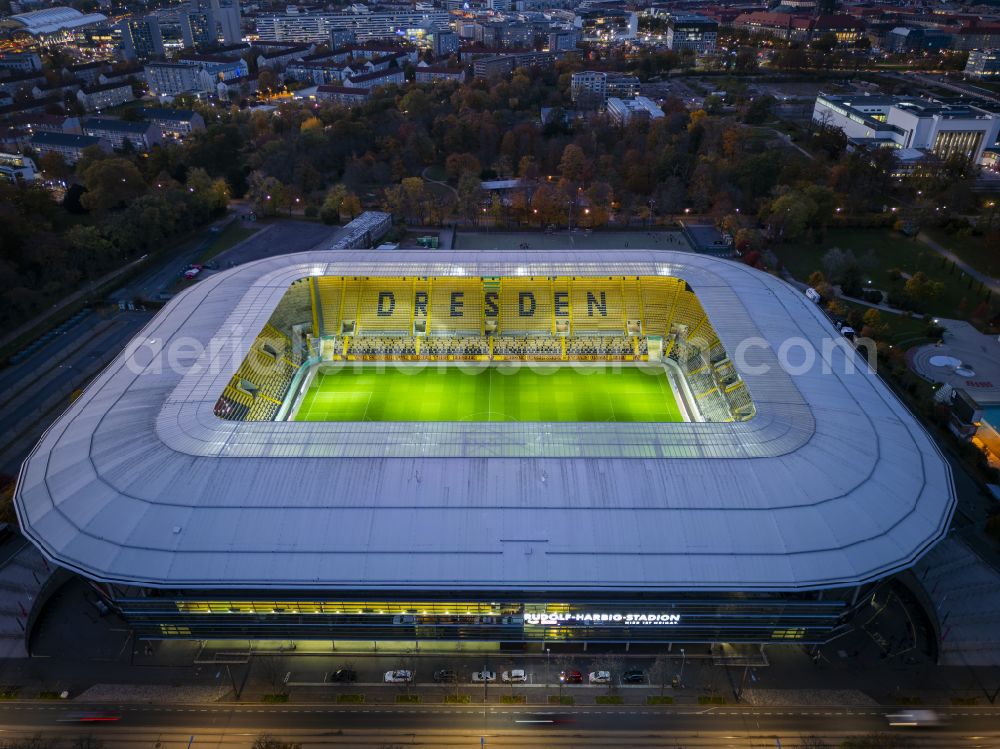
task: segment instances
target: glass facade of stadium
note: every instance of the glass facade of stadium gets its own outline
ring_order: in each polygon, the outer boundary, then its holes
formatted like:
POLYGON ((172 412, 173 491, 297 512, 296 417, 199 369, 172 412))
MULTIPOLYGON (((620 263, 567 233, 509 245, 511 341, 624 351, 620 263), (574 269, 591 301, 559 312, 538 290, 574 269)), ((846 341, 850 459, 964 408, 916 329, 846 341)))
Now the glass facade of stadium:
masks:
POLYGON ((752 593, 722 594, 633 595, 614 597, 483 597, 482 593, 470 594, 346 597, 302 593, 293 597, 243 593, 228 595, 191 593, 182 596, 154 590, 144 597, 119 597, 112 601, 140 639, 260 640, 265 639, 388 642, 488 642, 530 650, 531 644, 556 643, 576 644, 625 643, 632 645, 674 643, 758 643, 815 644, 827 641, 845 624, 860 590, 854 589, 821 593, 783 594, 752 593))

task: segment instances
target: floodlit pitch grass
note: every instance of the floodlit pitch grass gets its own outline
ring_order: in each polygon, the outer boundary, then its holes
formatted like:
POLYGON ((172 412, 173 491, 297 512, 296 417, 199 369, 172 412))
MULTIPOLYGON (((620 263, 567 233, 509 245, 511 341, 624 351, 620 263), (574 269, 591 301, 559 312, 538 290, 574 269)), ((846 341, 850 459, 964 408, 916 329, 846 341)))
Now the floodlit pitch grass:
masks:
POLYGON ((451 366, 443 367, 433 365, 421 368, 350 366, 317 374, 296 415, 297 421, 428 421, 611 422, 677 422, 684 421, 664 370, 659 367, 628 367, 572 366, 529 368, 451 366))

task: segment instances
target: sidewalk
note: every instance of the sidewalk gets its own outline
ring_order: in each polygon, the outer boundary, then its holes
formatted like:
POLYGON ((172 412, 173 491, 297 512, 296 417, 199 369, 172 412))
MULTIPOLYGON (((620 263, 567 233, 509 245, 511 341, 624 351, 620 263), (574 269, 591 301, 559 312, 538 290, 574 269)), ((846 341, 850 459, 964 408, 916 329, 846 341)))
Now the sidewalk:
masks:
POLYGON ((950 250, 934 240, 923 232, 919 232, 916 238, 936 252, 952 262, 960 269, 967 274, 981 283, 995 293, 1000 293, 1000 282, 993 278, 977 270, 965 262, 950 250))

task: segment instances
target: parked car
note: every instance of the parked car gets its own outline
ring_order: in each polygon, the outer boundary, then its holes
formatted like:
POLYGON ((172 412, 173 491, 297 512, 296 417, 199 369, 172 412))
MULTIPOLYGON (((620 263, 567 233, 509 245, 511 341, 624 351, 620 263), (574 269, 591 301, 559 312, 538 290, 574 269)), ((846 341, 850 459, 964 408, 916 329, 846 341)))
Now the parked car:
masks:
POLYGON ((609 671, 595 671, 589 673, 589 683, 594 684, 607 684, 611 682, 611 675, 609 671))
POLYGON ((501 676, 502 681, 505 683, 523 683, 527 681, 525 669, 515 669, 508 671, 504 671, 501 676))
POLYGON ((409 670, 393 670, 385 672, 384 681, 387 683, 409 683, 413 681, 413 672, 409 670))
POLYGON ((448 669, 435 670, 433 674, 433 680, 437 683, 452 683, 457 681, 457 674, 454 670, 448 669))
POLYGON ((496 681, 496 672, 492 671, 476 671, 478 672, 473 672, 471 678, 472 682, 481 683, 486 682, 491 683, 496 681))
POLYGON ((579 684, 583 682, 583 677, 581 671, 572 670, 568 671, 562 671, 560 674, 560 681, 567 683, 572 683, 579 684))
POLYGON ((357 681, 357 676, 355 670, 349 667, 341 667, 329 675, 329 681, 342 683, 353 682, 357 681))
POLYGON ((645 679, 644 672, 639 669, 629 669, 622 674, 622 683, 637 684, 644 683, 645 679))

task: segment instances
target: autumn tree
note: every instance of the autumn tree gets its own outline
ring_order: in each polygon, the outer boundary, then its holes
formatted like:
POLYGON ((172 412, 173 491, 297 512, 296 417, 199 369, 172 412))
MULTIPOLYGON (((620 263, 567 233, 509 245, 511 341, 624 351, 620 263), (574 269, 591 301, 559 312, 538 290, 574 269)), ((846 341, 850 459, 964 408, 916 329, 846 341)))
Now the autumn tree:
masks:
POLYGON ((113 209, 121 207, 145 192, 147 187, 140 172, 132 162, 123 158, 111 158, 94 162, 78 175, 86 190, 81 199, 81 204, 87 209, 97 214, 105 214, 113 209))

